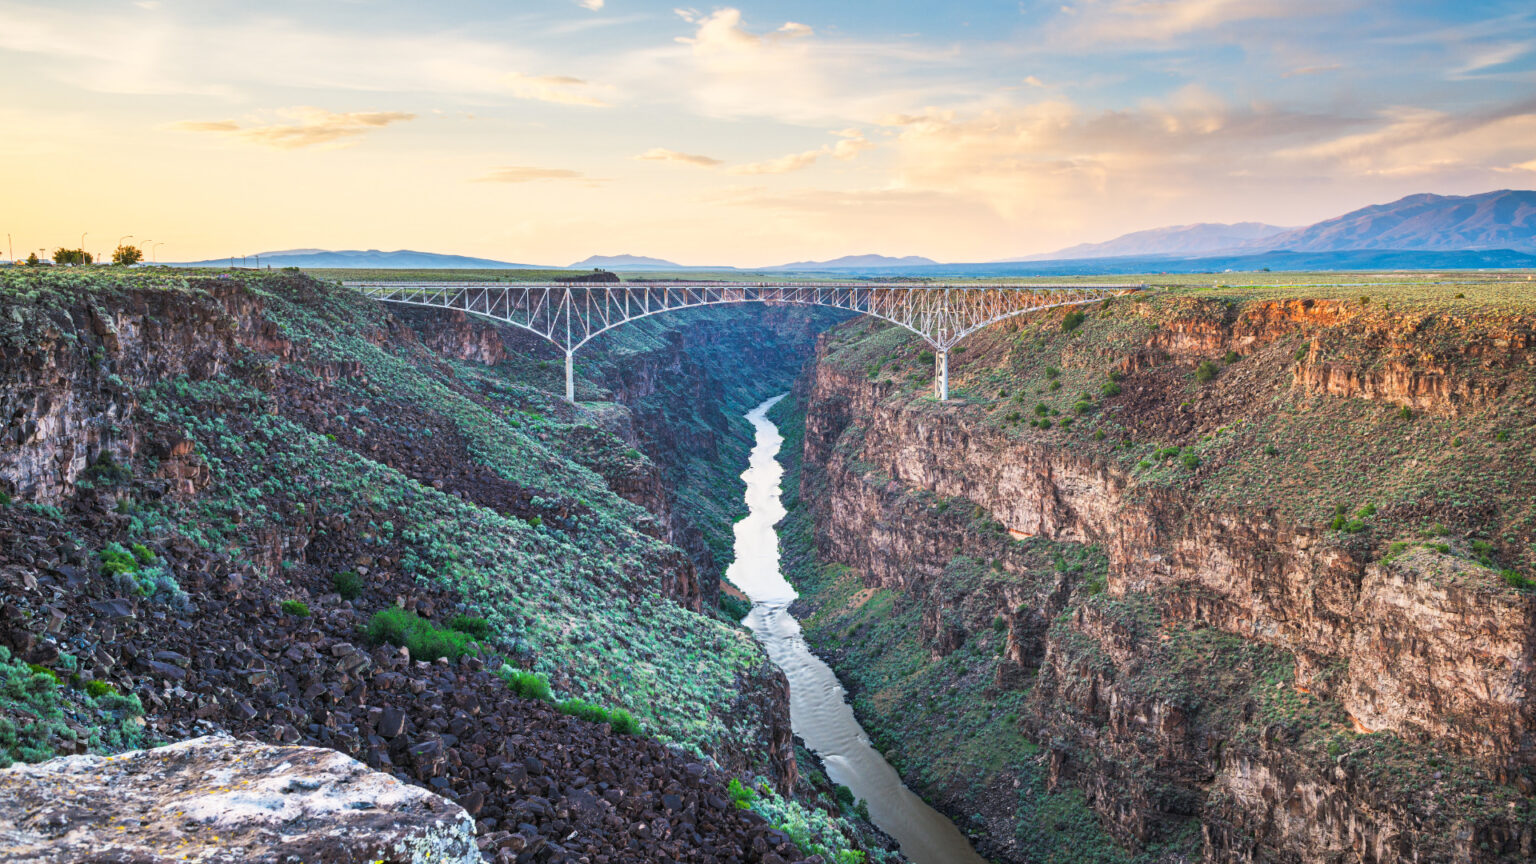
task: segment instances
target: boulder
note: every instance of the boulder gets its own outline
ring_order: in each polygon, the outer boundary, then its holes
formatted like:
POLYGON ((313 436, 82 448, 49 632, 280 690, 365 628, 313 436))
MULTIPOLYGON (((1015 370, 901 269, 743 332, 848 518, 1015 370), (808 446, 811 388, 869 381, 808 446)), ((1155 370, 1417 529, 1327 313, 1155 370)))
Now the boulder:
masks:
POLYGON ((220 737, 203 737, 156 749, 111 756, 72 756, 0 770, 0 848, 8 862, 69 862, 85 860, 153 862, 289 862, 478 864, 482 859, 476 847, 474 820, 458 805, 370 768, 341 753, 321 748, 272 746, 220 737))

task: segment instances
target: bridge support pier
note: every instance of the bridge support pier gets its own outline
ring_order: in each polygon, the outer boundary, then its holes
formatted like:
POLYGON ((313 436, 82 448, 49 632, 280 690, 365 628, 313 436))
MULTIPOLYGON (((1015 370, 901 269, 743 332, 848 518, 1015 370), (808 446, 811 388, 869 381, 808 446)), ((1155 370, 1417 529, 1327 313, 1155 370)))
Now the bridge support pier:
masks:
POLYGON ((936 365, 935 376, 935 397, 940 401, 947 401, 949 385, 948 378, 948 348, 937 350, 935 360, 936 365))
POLYGON ((565 401, 574 405, 576 401, 574 395, 573 351, 566 351, 564 364, 565 372, 565 401))

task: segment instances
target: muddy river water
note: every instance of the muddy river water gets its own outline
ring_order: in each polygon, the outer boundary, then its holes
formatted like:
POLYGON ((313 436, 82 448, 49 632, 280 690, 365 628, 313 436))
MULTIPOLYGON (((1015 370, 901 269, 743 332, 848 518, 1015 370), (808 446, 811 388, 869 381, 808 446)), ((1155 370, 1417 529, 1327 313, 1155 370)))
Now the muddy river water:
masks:
POLYGON ((780 572, 778 538, 774 525, 786 514, 779 497, 783 470, 776 458, 784 439, 765 415, 783 395, 764 402, 746 415, 757 435, 744 476, 749 515, 735 525, 735 559, 725 577, 754 602, 745 623, 789 679, 792 728, 823 761, 832 780, 849 787, 857 798, 866 801, 872 821, 899 842, 903 853, 916 864, 985 864, 958 829, 904 786, 896 772, 871 745, 845 698, 845 692, 832 670, 809 650, 788 607, 798 595, 780 572))

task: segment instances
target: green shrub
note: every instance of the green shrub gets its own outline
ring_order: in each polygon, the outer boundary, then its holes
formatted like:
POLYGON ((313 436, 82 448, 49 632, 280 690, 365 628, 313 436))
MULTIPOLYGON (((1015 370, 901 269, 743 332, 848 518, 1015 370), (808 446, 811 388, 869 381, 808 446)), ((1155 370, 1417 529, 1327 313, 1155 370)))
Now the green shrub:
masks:
POLYGON ((1050 415, 1050 407, 1042 403, 1038 403, 1034 409, 1034 413, 1039 416, 1044 417, 1050 415))
POLYGON ((1107 374, 1108 379, 1115 382, 1123 380, 1125 376, 1123 372, 1117 369, 1112 369, 1107 374))
POLYGON ((1102 441, 1107 437, 1105 432, 1101 429, 1094 431, 1093 440, 1098 441, 1102 441))
POLYGON ((109 485, 119 484, 131 479, 131 472, 128 468, 118 465, 109 452, 103 451, 92 465, 84 472, 86 477, 94 483, 109 485))
POLYGON ((734 622, 741 622, 750 614, 752 605, 750 601, 722 592, 718 604, 721 611, 728 619, 734 622))
POLYGON ((1273 443, 1266 443, 1263 451, 1266 456, 1273 456, 1278 455, 1279 451, 1273 443))
POLYGON ((1501 572, 1501 576, 1506 583, 1512 587, 1522 591, 1529 591, 1536 590, 1536 580, 1512 569, 1506 569, 1501 572))
POLYGON ((1185 453, 1181 458, 1182 463, 1187 469, 1194 470, 1200 465, 1200 457, 1194 453, 1185 453))
POLYGON ((752 789, 744 785, 737 778, 732 778, 728 785, 728 793, 735 806, 740 809, 748 809, 757 795, 752 789))
POLYGON ((280 606, 283 612, 289 615, 297 617, 310 617, 310 610, 306 603, 293 599, 281 601, 280 606))
POLYGON ((93 698, 99 699, 109 695, 118 695, 119 692, 116 687, 109 682, 97 679, 93 679, 86 683, 85 688, 87 694, 93 698))
POLYGON ((491 629, 489 623, 485 618, 461 614, 455 616, 448 622, 451 629, 468 635, 480 641, 488 639, 491 634, 491 629))
POLYGON ((468 634, 438 626, 414 613, 397 607, 391 607, 380 611, 371 618, 365 630, 366 637, 374 644, 388 643, 408 648, 413 659, 430 661, 445 657, 453 661, 473 651, 473 641, 468 634))
POLYGON ((1062 387, 1062 383, 1058 380, 1054 380, 1049 383, 1047 389, 1051 392, 1058 392, 1062 387))
POLYGON ((134 555, 118 543, 114 542, 109 544, 98 553, 98 557, 101 562, 101 575, 112 576, 136 572, 139 568, 139 564, 134 555))
POLYGON ((1400 418, 1405 421, 1411 421, 1413 418, 1413 413, 1410 407, 1406 406, 1402 406, 1398 413, 1400 418))
POLYGON ((27 665, 33 674, 44 676, 51 680, 56 687, 61 686, 63 682, 58 674, 53 670, 39 664, 32 663, 27 665))
POLYGON ((1075 414, 1080 415, 1086 414, 1093 410, 1094 406, 1092 402, 1085 400, 1081 400, 1073 404, 1073 410, 1075 414))
POLYGON ((1233 364, 1239 361, 1242 357, 1235 351, 1227 351, 1223 359, 1226 364, 1233 364))
POLYGON ((1196 369, 1194 376, 1195 380, 1200 383, 1207 383, 1215 378, 1217 374, 1217 366, 1209 361, 1203 361, 1196 369))
POLYGON ((1510 434, 1507 430, 1500 430, 1495 435, 1495 440, 1497 441, 1504 442, 1509 440, 1510 434))
POLYGON ((504 664, 497 673, 507 684, 514 694, 522 698, 549 702, 553 699, 550 686, 544 677, 535 672, 516 669, 504 664))
POLYGON ((1305 360, 1307 358, 1309 351, 1309 346, 1303 345, 1298 348, 1294 355, 1294 360, 1298 362, 1305 360))
POLYGON ((1010 423, 1016 423, 1023 419, 1023 415, 1016 411, 1009 411, 1003 418, 1004 421, 1010 423))
POLYGON ((561 712, 574 717, 591 722, 608 723, 615 733, 629 735, 633 735, 639 732, 639 722, 627 711, 623 709, 610 710, 579 699, 573 698, 560 703, 556 708, 561 712))
POLYGON ((1065 332, 1071 332, 1076 330, 1083 324, 1086 319, 1086 314, 1079 310, 1073 310, 1064 317, 1062 323, 1062 330, 1065 332))
POLYGON ((362 579, 356 571, 343 571, 332 574, 331 581, 334 589, 343 599, 350 600, 354 599, 361 595, 364 587, 362 579))
POLYGON ((9 506, 12 502, 12 496, 7 492, 3 490, 0 490, 0 507, 9 506))
POLYGON ((1059 368, 1052 366, 1046 366, 1045 373, 1048 380, 1055 380, 1060 376, 1061 372, 1059 368))
POLYGON ((933 365, 936 361, 936 356, 931 350, 923 349, 917 355, 917 359, 920 364, 933 365))
POLYGON ((152 564, 155 560, 156 556, 152 551, 142 544, 138 543, 133 543, 130 547, 130 552, 139 564, 143 565, 152 564))
POLYGON ((994 617, 992 624, 993 630, 999 633, 1004 632, 1007 628, 1007 622, 1005 618, 999 615, 994 617))
POLYGON ((1112 380, 1104 383, 1101 387, 1102 394, 1106 397, 1111 397, 1119 395, 1122 392, 1119 384, 1112 380))
POLYGON ((842 784, 837 784, 834 789, 834 798, 841 804, 846 807, 852 807, 855 802, 855 798, 854 794, 850 788, 842 784))

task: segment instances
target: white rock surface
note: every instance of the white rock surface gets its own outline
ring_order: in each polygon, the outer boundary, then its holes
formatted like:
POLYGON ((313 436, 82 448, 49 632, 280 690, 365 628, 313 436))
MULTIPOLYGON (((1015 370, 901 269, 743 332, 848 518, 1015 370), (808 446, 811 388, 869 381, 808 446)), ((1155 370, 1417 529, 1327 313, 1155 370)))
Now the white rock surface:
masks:
POLYGON ((307 864, 479 864, 473 819, 457 805, 430 792, 403 783, 338 752, 321 748, 273 746, 206 736, 161 748, 111 756, 71 756, 0 771, 0 862, 132 861, 141 864, 168 862, 303 862, 307 864))

